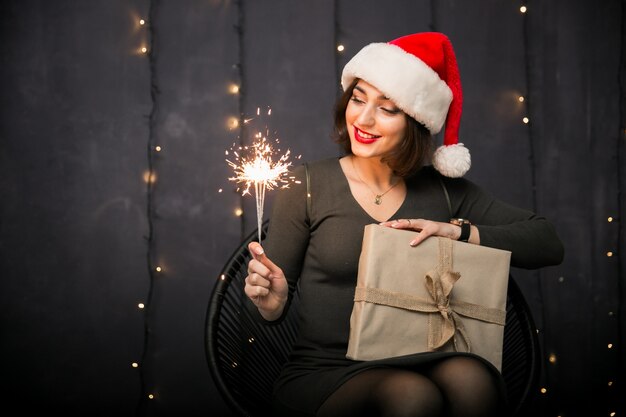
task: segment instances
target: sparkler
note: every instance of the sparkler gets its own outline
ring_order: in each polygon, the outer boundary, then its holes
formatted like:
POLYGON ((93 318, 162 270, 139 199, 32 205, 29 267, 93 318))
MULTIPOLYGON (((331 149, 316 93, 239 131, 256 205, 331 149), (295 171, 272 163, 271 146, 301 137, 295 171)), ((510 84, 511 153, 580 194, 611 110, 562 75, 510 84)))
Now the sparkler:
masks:
MULTIPOLYGON (((236 174, 228 179, 242 185, 238 190, 242 190, 242 196, 251 194, 250 189, 254 189, 256 203, 258 234, 258 241, 261 242, 261 229, 263 217, 264 204, 266 191, 276 188, 288 188, 290 182, 294 180, 293 176, 288 176, 289 168, 292 164, 289 160, 290 154, 289 150, 275 159, 281 149, 274 149, 266 136, 258 132, 252 145, 248 146, 240 146, 235 150, 230 150, 234 156, 234 161, 227 159, 225 160, 233 169, 236 174)), ((252 120, 248 118, 245 122, 252 120)), ((228 150, 225 155, 229 155, 228 150)))

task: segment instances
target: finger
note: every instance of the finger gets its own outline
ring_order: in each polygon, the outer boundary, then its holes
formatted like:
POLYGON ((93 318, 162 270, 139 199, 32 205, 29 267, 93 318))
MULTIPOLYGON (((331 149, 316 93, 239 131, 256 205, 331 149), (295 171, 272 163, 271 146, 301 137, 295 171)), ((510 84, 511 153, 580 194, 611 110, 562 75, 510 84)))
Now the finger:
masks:
POLYGON ((246 277, 245 282, 247 285, 254 286, 260 286, 265 288, 269 288, 271 284, 270 281, 263 276, 254 272, 246 277))
POLYGON ((431 222, 425 223, 413 240, 409 243, 412 246, 417 246, 426 239, 436 233, 436 226, 431 222))
POLYGON ((421 230, 423 221, 422 219, 399 219, 401 220, 396 220, 389 222, 389 227, 400 229, 417 230, 421 230))
POLYGON ((266 255, 264 250, 261 245, 257 242, 251 242, 248 246, 250 252, 255 259, 260 262, 270 270, 270 274, 282 274, 282 270, 269 259, 266 255))
POLYGON ((244 287, 244 291, 247 297, 254 301, 255 300, 256 300, 260 297, 264 297, 268 295, 270 291, 266 288, 259 286, 255 286, 247 285, 244 287))

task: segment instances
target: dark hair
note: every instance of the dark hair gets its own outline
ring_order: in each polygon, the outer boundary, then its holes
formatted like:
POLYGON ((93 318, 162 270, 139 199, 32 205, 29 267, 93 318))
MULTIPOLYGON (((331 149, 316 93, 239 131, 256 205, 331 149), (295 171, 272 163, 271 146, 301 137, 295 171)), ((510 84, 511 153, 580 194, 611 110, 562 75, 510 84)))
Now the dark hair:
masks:
MULTIPOLYGON (((400 145, 382 157, 382 161, 387 163, 392 169, 396 175, 406 178, 414 174, 423 166, 430 156, 433 148, 433 141, 430 132, 420 123, 405 113, 407 124, 406 134, 400 145)), ((352 96, 354 88, 360 79, 356 78, 339 98, 335 104, 334 117, 334 129, 333 140, 340 145, 347 154, 352 154, 350 139, 347 129, 345 117, 346 108, 352 96)))

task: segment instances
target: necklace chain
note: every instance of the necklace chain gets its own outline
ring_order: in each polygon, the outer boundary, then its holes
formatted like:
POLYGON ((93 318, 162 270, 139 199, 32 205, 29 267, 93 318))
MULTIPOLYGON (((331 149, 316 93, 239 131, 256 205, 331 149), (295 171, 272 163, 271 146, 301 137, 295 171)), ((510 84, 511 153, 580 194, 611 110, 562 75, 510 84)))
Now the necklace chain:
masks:
POLYGON ((371 187, 362 179, 358 171, 355 166, 354 161, 354 157, 351 157, 351 161, 352 163, 353 169, 355 172, 360 181, 364 184, 375 197, 374 202, 374 204, 379 205, 383 204, 382 203, 382 197, 386 194, 397 185, 398 185, 400 181, 398 180, 385 191, 384 192, 379 194, 373 191, 371 187))

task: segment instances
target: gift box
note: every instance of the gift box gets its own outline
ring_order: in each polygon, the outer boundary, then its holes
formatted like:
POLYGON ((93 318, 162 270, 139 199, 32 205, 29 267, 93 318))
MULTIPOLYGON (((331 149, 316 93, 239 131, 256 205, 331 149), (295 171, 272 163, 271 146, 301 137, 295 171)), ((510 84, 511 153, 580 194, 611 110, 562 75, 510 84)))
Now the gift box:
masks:
POLYGON ((501 370, 504 327, 506 315, 506 304, 511 252, 457 241, 441 237, 430 237, 415 247, 408 245, 415 235, 413 231, 399 230, 372 224, 365 227, 353 308, 350 323, 350 336, 346 357, 355 360, 373 360, 431 351, 449 351, 472 352, 490 361, 497 369, 501 370))

